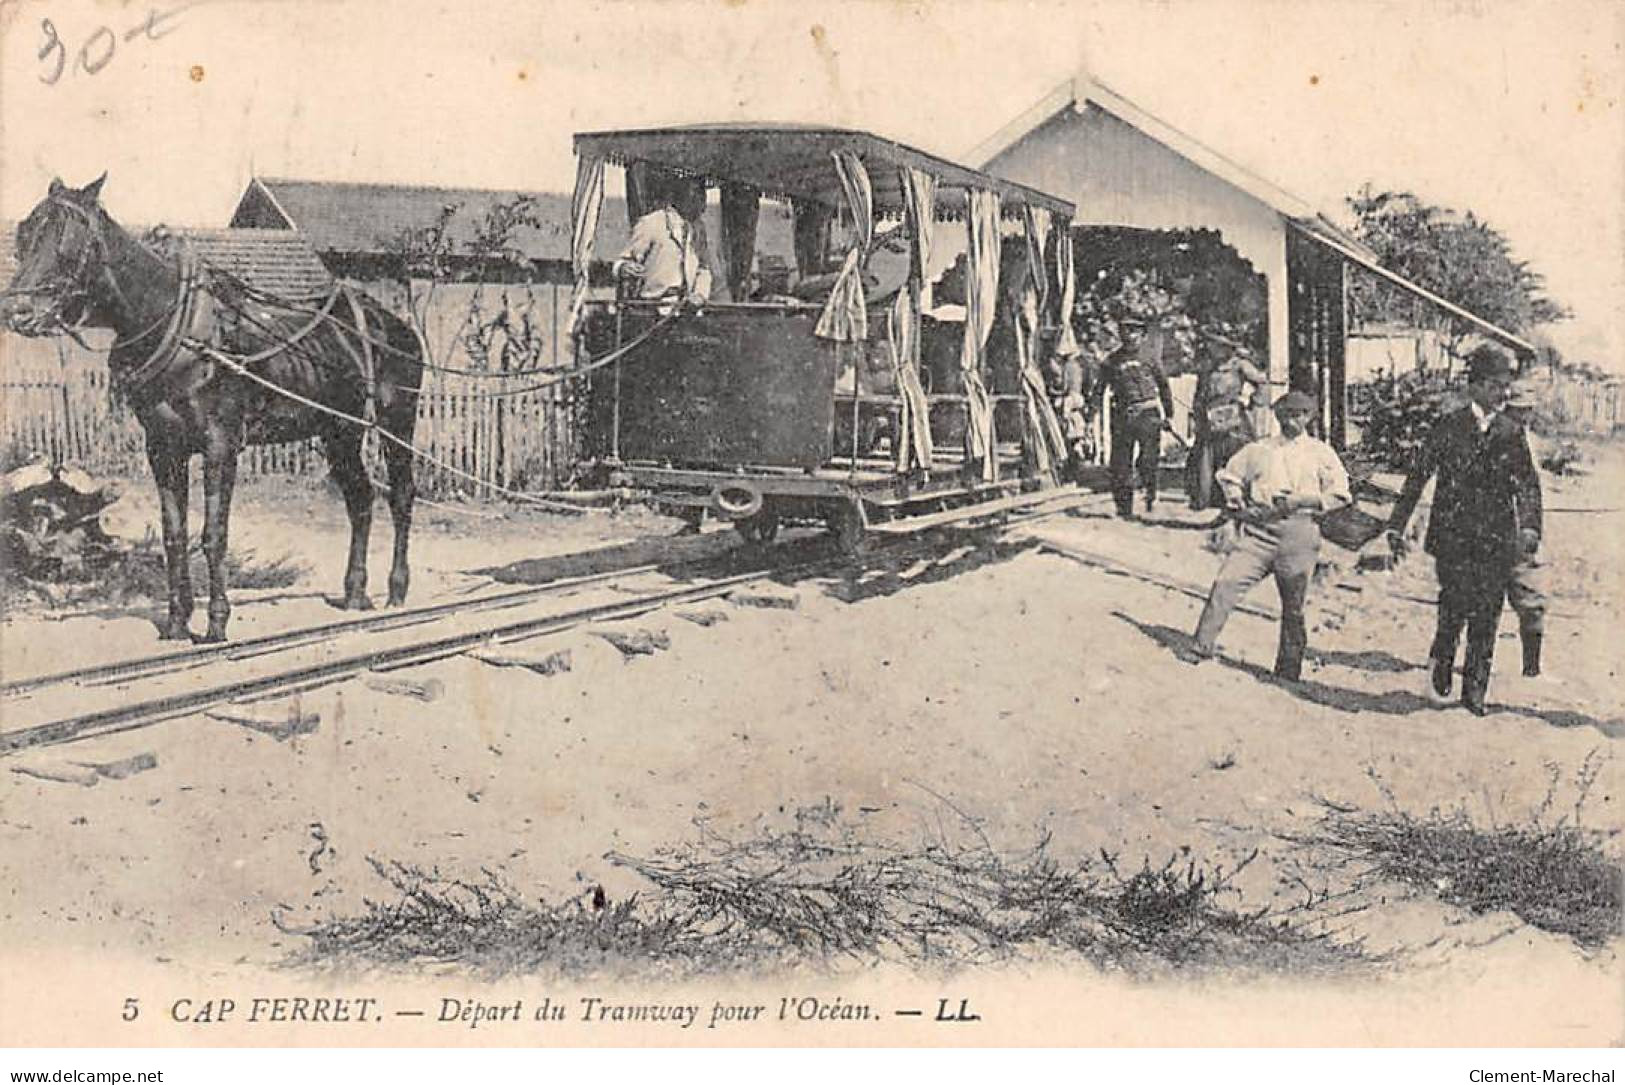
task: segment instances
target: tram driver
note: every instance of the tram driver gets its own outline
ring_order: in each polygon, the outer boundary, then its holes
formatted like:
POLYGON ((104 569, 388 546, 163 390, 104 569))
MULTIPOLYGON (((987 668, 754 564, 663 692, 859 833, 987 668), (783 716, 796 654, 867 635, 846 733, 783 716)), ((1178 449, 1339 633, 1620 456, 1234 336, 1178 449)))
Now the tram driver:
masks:
POLYGON ((699 182, 672 177, 655 200, 656 207, 637 220, 633 227, 630 242, 613 266, 616 278, 635 285, 636 296, 643 299, 675 298, 692 307, 698 307, 710 299, 713 276, 709 246, 704 224, 705 187, 699 182))

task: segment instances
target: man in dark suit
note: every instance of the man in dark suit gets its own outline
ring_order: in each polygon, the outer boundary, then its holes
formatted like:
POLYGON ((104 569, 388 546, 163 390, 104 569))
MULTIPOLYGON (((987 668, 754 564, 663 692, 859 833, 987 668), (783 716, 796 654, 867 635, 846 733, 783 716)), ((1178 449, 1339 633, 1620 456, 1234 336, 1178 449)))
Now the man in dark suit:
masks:
POLYGON ((1499 348, 1485 344, 1468 354, 1468 403, 1438 420, 1419 452, 1389 522, 1389 544, 1396 554, 1404 553, 1403 531, 1430 476, 1438 479, 1424 547, 1435 559, 1439 585, 1437 631, 1430 651, 1433 689, 1442 697, 1450 694, 1457 642, 1465 625, 1467 641, 1461 703, 1476 715, 1483 715, 1498 625, 1514 566, 1538 551, 1542 530, 1541 490, 1524 427, 1504 411, 1512 370, 1508 357, 1499 348))
POLYGON ((1149 513, 1155 505, 1158 489, 1162 430, 1171 428, 1173 405, 1168 379, 1163 371, 1154 342, 1147 340, 1145 321, 1135 314, 1124 314, 1117 319, 1122 345, 1106 362, 1091 397, 1091 412, 1098 414, 1106 389, 1112 392, 1110 472, 1112 491, 1118 515, 1126 519, 1133 517, 1134 480, 1136 465, 1145 491, 1145 509, 1149 513))

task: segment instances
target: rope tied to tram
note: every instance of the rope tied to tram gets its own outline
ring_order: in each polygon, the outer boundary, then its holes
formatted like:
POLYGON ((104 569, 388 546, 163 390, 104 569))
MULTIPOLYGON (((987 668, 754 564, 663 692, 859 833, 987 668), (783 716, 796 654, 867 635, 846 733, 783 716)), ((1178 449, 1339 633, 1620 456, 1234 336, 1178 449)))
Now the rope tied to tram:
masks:
MULTIPOLYGON (((389 431, 374 420, 355 416, 310 399, 253 371, 248 364, 260 356, 239 357, 203 341, 188 337, 182 340, 185 346, 237 375, 295 403, 324 415, 372 432, 412 455, 449 474, 520 502, 559 511, 581 514, 604 510, 543 498, 482 479, 440 459, 389 431)), ((560 379, 568 379, 612 364, 641 345, 676 318, 677 312, 664 315, 641 334, 600 358, 560 375, 560 379)))

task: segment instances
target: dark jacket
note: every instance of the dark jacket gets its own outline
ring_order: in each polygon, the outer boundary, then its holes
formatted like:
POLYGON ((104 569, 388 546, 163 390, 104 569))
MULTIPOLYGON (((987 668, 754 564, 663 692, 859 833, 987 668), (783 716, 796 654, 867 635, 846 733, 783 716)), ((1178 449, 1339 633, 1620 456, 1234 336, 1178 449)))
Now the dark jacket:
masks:
POLYGON ((1169 382, 1149 344, 1142 344, 1138 350, 1124 347, 1115 352, 1104 365, 1098 382, 1091 393, 1091 408, 1097 413, 1107 387, 1111 389, 1113 397, 1113 414, 1120 416, 1131 410, 1138 410, 1160 404, 1165 418, 1171 418, 1174 411, 1169 382))
POLYGON ((1481 435, 1470 405, 1445 415, 1435 425, 1419 451, 1390 520, 1390 530, 1403 531, 1430 476, 1437 474, 1437 484, 1424 547, 1437 558, 1478 563, 1515 563, 1522 555, 1520 529, 1533 531, 1538 539, 1543 529, 1540 485, 1524 428, 1503 412, 1493 418, 1487 431, 1481 435))

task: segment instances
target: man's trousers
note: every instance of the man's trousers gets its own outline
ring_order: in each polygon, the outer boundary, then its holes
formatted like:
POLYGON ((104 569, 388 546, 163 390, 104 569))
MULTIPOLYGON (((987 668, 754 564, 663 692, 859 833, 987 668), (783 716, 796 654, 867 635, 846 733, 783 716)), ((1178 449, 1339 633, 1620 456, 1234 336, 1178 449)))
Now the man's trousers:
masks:
POLYGON ((1236 545, 1227 556, 1212 587, 1197 628, 1196 649, 1205 656, 1215 654, 1219 635, 1234 608, 1252 587, 1267 574, 1274 575, 1281 602, 1281 617, 1275 675, 1292 681, 1300 678, 1307 642, 1304 609, 1308 586, 1317 562, 1321 538, 1318 525, 1309 514, 1296 514, 1288 519, 1265 525, 1242 524, 1236 545))
POLYGON ((1505 561, 1435 557, 1439 592, 1436 634, 1429 655, 1435 662, 1453 664, 1459 639, 1465 627, 1467 644, 1464 666, 1464 690, 1473 690, 1481 697, 1487 688, 1499 621, 1512 576, 1512 563, 1505 561))
POLYGON ((1131 513, 1134 491, 1134 472, 1137 464, 1142 483, 1145 488, 1148 506, 1154 502, 1157 495, 1161 450, 1162 417, 1155 405, 1122 412, 1114 411, 1112 417, 1112 445, 1109 463, 1112 490, 1117 511, 1125 516, 1131 513))

